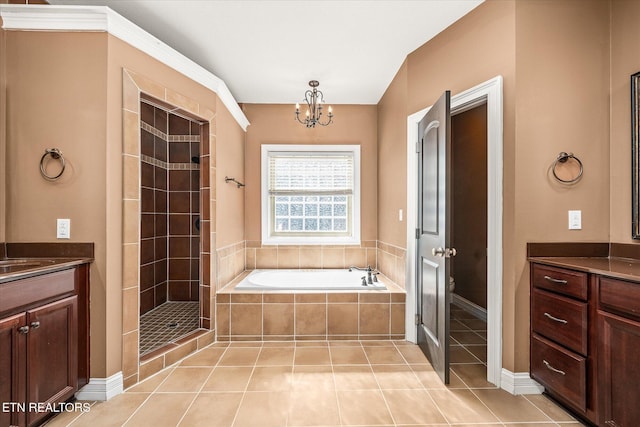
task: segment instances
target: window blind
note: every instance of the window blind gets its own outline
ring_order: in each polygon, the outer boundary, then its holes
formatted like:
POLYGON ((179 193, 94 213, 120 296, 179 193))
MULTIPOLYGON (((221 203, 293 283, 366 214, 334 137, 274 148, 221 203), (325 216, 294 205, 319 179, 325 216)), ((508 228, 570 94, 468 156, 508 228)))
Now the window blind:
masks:
POLYGON ((304 152, 269 152, 269 174, 268 191, 271 196, 296 194, 317 195, 352 195, 354 184, 354 158, 352 153, 304 152))

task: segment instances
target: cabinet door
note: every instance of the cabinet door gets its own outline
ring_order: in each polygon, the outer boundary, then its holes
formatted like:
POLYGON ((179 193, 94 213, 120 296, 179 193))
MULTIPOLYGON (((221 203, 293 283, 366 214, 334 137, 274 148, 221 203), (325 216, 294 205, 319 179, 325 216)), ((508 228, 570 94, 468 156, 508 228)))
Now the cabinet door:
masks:
MULTIPOLYGON (((73 296, 41 307, 27 312, 27 322, 30 328, 28 336, 27 349, 27 395, 30 402, 52 403, 63 402, 72 397, 77 388, 77 297, 73 296)), ((29 412, 26 422, 31 425, 47 414, 45 413, 29 412)))
POLYGON ((19 328, 27 324, 25 313, 0 320, 0 402, 3 406, 0 411, 0 426, 16 425, 25 426, 25 410, 19 410, 18 405, 25 405, 25 392, 26 370, 25 366, 26 334, 20 333, 19 328), (4 405, 10 405, 6 409, 4 405))
POLYGON ((640 349, 640 322, 634 321, 600 311, 598 315, 599 321, 599 375, 600 417, 599 425, 618 427, 634 427, 640 425, 640 386, 640 366, 638 362, 638 349, 640 349))

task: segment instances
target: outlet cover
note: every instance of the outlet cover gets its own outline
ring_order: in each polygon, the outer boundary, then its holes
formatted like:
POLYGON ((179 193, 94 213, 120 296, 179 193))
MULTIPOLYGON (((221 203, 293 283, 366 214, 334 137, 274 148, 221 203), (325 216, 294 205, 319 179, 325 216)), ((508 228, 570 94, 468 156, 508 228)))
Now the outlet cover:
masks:
POLYGON ((581 225, 581 210, 569 210, 568 213, 568 228, 571 230, 579 230, 582 228, 581 225))
POLYGON ((57 219, 57 229, 56 233, 58 239, 70 239, 70 219, 57 219))

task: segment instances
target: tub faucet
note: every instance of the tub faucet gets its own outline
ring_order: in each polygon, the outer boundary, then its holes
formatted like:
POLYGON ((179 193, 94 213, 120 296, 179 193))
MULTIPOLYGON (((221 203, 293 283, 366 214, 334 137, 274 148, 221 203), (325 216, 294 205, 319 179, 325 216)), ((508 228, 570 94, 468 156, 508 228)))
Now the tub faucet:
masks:
POLYGON ((354 266, 350 266, 349 269, 350 273, 353 269, 361 271, 366 271, 367 273, 367 277, 363 276, 362 278, 362 282, 363 286, 370 285, 374 283, 374 282, 378 282, 377 277, 379 273, 379 272, 373 270, 370 265, 365 268, 358 267, 354 266))

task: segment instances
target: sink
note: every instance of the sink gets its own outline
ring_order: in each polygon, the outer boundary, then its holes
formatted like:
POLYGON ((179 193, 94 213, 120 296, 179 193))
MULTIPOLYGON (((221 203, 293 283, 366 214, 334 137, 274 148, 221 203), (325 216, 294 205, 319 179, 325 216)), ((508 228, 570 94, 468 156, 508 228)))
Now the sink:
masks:
POLYGON ((53 264, 55 262, 51 260, 42 259, 27 258, 23 259, 10 259, 0 260, 0 272, 5 273, 9 273, 53 264))

